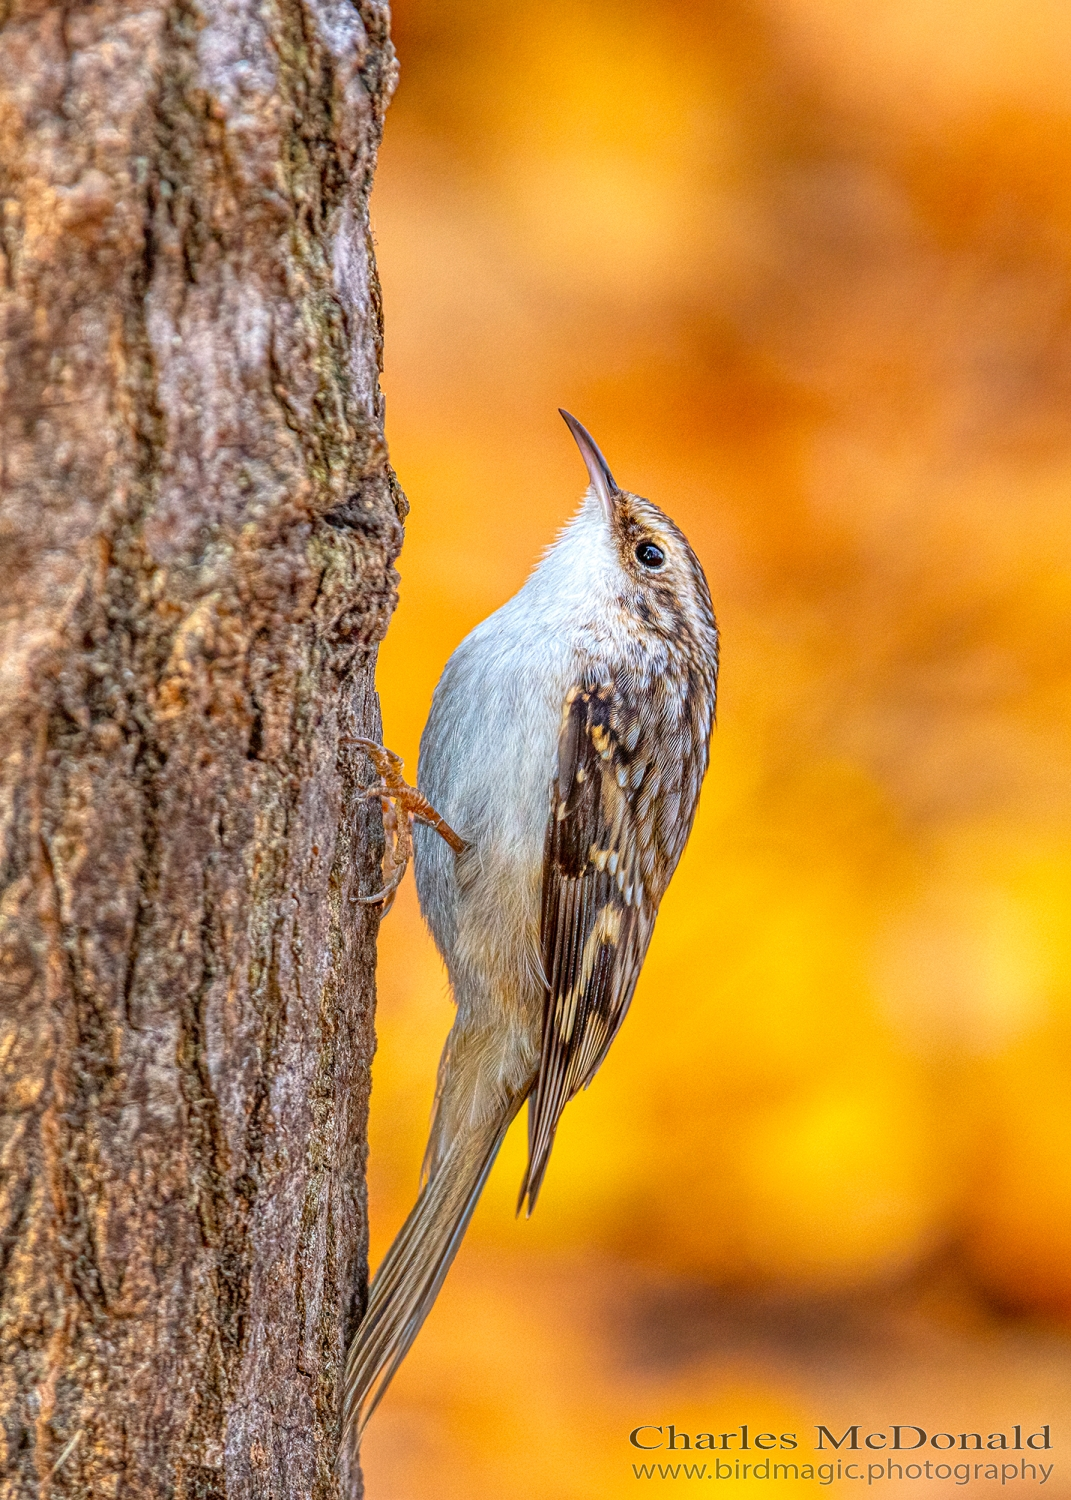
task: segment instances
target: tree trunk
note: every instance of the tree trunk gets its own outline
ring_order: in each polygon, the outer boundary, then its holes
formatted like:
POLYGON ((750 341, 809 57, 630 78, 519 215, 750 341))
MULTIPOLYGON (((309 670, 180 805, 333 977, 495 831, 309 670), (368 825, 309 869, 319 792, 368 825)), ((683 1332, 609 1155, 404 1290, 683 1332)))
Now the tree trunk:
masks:
POLYGON ((376 0, 107 0, 83 6, 14 0, 0 10, 0 281, 3 351, 0 558, 0 1056, 3 1078, 0 1202, 2 1497, 334 1497, 340 1368, 366 1285, 364 1167, 377 914, 352 898, 375 887, 382 831, 339 736, 379 733, 373 659, 393 607, 404 503, 385 457, 378 375, 381 322, 366 206, 393 67, 386 5, 376 0))

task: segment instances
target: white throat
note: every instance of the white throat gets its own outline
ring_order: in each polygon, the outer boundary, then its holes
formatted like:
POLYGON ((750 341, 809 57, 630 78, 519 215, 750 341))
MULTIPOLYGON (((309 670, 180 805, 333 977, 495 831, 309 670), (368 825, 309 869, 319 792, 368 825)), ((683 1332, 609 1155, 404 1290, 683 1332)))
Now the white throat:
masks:
POLYGON ((601 502, 590 488, 578 511, 563 529, 514 599, 551 629, 568 621, 595 624, 605 618, 621 591, 622 574, 608 519, 601 502))

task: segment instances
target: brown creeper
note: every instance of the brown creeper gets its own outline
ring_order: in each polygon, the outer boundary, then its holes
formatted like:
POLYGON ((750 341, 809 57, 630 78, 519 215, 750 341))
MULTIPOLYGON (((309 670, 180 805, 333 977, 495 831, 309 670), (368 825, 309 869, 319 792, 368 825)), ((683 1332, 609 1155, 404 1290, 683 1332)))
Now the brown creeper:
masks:
POLYGON ((529 1157, 520 1197, 531 1213, 541 1188, 561 1110, 596 1073, 628 1009, 662 898, 691 828, 707 760, 716 699, 718 635, 704 572, 682 533, 654 504, 618 488, 595 442, 580 423, 563 411, 592 481, 581 508, 519 592, 461 642, 442 674, 421 743, 415 861, 420 906, 446 964, 458 1012, 441 1059, 435 1108, 419 1199, 379 1268, 346 1364, 344 1417, 348 1439, 354 1443, 418 1332, 446 1275, 508 1127, 527 1098, 529 1157))

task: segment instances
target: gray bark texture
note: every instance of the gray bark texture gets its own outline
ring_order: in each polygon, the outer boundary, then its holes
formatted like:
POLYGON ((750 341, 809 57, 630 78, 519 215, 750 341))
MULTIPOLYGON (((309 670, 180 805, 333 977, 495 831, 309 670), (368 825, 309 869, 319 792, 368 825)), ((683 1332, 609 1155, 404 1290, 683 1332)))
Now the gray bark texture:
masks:
POLYGON ((0 1497, 337 1497, 339 1374, 367 1282, 364 1171, 377 912, 352 898, 377 886, 383 827, 346 734, 380 735, 373 660, 395 602, 403 502, 386 459, 379 388, 380 308, 366 206, 394 68, 386 5, 374 0, 103 0, 85 5, 12 0, 0 5, 0 1064, 0 1497))

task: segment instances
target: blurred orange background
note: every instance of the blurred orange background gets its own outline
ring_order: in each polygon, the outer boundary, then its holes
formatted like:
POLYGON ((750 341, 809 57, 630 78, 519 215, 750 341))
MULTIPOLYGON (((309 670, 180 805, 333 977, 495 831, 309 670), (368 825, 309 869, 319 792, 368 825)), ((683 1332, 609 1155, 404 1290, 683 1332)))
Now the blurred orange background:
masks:
MULTIPOLYGON (((579 500, 585 472, 556 408, 564 404, 592 429, 620 482, 660 503, 682 526, 705 564, 724 639, 719 723, 696 829, 665 905, 631 1015, 593 1087, 567 1108, 537 1214, 513 1218, 525 1142, 515 1126, 437 1307, 369 1430, 364 1455, 370 1500, 594 1500, 634 1493, 628 1432, 640 1422, 796 1430, 809 1445, 817 1422, 916 1422, 932 1430, 1053 1423, 1056 1467, 1046 1492, 1071 1496, 1071 1464, 1059 1453, 1071 1397, 1071 776, 1071 8, 1062 0, 621 0, 401 1, 392 8, 403 79, 390 113, 372 205, 386 313, 385 387, 392 458, 410 500, 400 606, 379 663, 386 741, 415 768, 421 727, 443 662, 472 626, 514 592, 579 500)), ((413 1201, 450 1000, 409 881, 383 931, 371 1142, 372 1256, 377 1261, 413 1201)))

